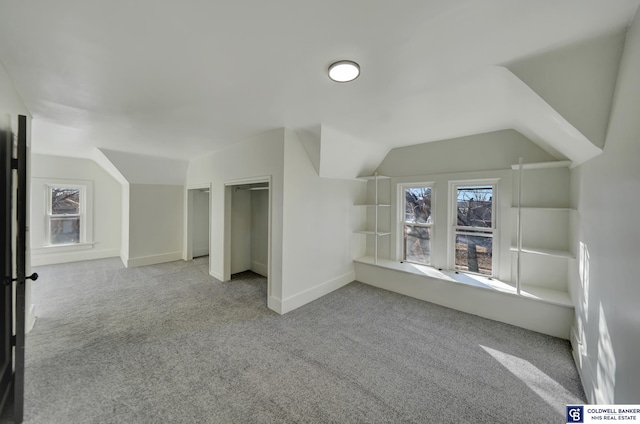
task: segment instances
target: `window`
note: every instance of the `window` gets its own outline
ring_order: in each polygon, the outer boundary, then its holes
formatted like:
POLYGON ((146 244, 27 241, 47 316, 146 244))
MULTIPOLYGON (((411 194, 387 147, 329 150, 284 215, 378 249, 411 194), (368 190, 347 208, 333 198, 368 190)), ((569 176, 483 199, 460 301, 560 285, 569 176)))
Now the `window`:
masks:
POLYGON ((495 184, 453 184, 453 199, 455 206, 453 210, 455 214, 453 218, 454 264, 456 270, 465 271, 487 275, 493 275, 493 259, 494 237, 496 231, 495 212, 495 198, 496 188, 495 184))
POLYGON ((403 250, 402 257, 403 261, 419 263, 420 264, 431 265, 431 251, 432 247, 431 242, 433 231, 432 198, 432 187, 425 184, 418 185, 401 186, 402 204, 402 213, 404 217, 402 225, 403 242, 402 240, 403 250))
POLYGON ((85 232, 86 224, 85 214, 86 190, 85 186, 59 185, 48 186, 48 191, 47 232, 49 245, 66 245, 82 243, 85 241, 85 232))

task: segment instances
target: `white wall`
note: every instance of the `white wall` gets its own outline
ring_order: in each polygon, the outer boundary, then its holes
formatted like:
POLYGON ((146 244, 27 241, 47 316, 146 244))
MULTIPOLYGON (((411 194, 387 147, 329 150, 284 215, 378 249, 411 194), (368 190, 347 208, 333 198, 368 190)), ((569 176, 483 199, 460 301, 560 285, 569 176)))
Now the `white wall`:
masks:
POLYGON ((251 243, 252 239, 251 218, 251 192, 247 190, 238 190, 237 187, 232 187, 231 190, 231 252, 231 273, 237 273, 251 269, 251 243))
POLYGON ((193 256, 195 257, 209 255, 209 219, 209 194, 200 190, 193 190, 193 233, 192 242, 193 256))
POLYGON ((268 271, 267 269, 268 255, 268 228, 269 224, 268 217, 268 203, 269 193, 265 190, 251 191, 251 270, 261 275, 266 276, 268 271))
POLYGON ((353 280, 352 246, 354 242, 352 213, 355 199, 362 196, 364 185, 356 181, 324 179, 319 177, 301 141, 295 132, 283 129, 276 129, 262 134, 243 143, 191 161, 187 173, 187 186, 202 186, 211 182, 212 225, 211 234, 210 272, 216 278, 223 279, 225 266, 224 262, 225 232, 224 220, 225 204, 225 183, 231 184, 258 177, 271 176, 271 262, 269 271, 270 287, 268 306, 279 313, 285 313, 309 302, 353 280))
POLYGON ((184 160, 173 159, 148 155, 143 155, 104 149, 100 149, 101 153, 113 164, 129 183, 142 184, 154 184, 177 185, 184 184, 186 171, 188 162, 184 160))
POLYGON ((31 249, 33 265, 41 265, 120 256, 122 192, 120 184, 92 160, 37 154, 32 154, 31 229, 31 249), (92 208, 92 230, 94 247, 84 250, 76 250, 70 251, 53 247, 45 247, 46 237, 46 214, 46 184, 48 180, 64 180, 71 184, 89 180, 93 185, 92 208))
POLYGON ((182 259, 184 187, 179 185, 130 184, 129 209, 129 255, 126 266, 133 267, 182 259))
POLYGON ((11 116, 14 132, 17 128, 17 115, 21 114, 27 116, 28 128, 30 130, 31 122, 31 116, 29 112, 26 108, 16 90, 4 67, 0 63, 0 113, 5 114, 10 114, 11 116))
POLYGON ((225 200, 225 183, 256 177, 271 176, 272 180, 271 189, 272 209, 271 230, 272 236, 270 274, 271 286, 269 296, 271 309, 278 308, 282 294, 282 241, 283 223, 282 219, 284 154, 284 129, 277 129, 263 133, 244 142, 190 161, 187 172, 187 187, 194 186, 198 187, 211 185, 210 199, 211 205, 211 235, 210 274, 220 280, 224 279, 224 262, 225 232, 229 233, 224 224, 225 200))
POLYGON ((639 404, 640 400, 640 287, 638 276, 638 258, 640 234, 638 219, 640 208, 640 168, 638 162, 640 152, 640 16, 636 15, 626 39, 603 154, 574 169, 572 173, 572 190, 574 205, 578 208, 579 218, 574 240, 574 247, 579 254, 577 269, 573 269, 571 285, 573 299, 576 305, 576 336, 572 341, 589 401, 599 403, 639 404))
POLYGON ((519 133, 513 130, 493 132, 399 148, 391 150, 378 167, 377 172, 382 175, 398 177, 416 175, 490 170, 499 169, 510 169, 511 164, 518 164, 518 157, 523 157, 525 163, 555 161, 554 157, 519 133))
POLYGON ((284 181, 283 287, 282 308, 286 312, 313 300, 354 280, 352 247, 359 236, 353 234, 352 216, 355 212, 353 207, 356 198, 362 195, 364 184, 357 181, 319 178, 302 142, 294 131, 285 130, 284 181))
POLYGON ((606 134, 610 110, 621 56, 624 44, 625 32, 615 32, 601 37, 522 59, 509 65, 508 68, 597 146, 602 147, 606 134))
POLYGON ((121 186, 121 199, 122 205, 120 213, 121 217, 121 246, 120 254, 121 260, 127 267, 130 255, 130 247, 129 249, 130 241, 130 187, 129 183, 123 183, 121 186))

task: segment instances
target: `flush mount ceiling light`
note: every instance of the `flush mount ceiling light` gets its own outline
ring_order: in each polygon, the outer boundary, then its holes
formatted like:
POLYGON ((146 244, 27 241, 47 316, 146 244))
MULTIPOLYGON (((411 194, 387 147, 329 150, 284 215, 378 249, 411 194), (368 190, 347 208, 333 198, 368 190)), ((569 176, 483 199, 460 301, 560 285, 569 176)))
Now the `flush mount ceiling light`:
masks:
POLYGON ((349 82, 355 80, 359 76, 360 72, 360 66, 356 62, 348 60, 342 60, 331 64, 328 69, 328 73, 331 80, 342 83, 345 82, 349 82))

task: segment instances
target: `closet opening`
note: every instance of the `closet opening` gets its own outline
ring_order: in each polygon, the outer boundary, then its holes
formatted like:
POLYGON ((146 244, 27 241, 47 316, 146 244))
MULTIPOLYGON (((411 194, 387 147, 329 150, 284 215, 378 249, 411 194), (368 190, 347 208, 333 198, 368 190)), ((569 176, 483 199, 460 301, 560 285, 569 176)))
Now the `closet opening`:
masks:
POLYGON ((185 260, 189 260, 209 256, 210 248, 210 224, 211 220, 210 205, 210 188, 201 187, 187 190, 187 226, 186 249, 185 260))
POLYGON ((254 273, 267 279, 267 297, 271 292, 270 272, 271 240, 270 230, 271 226, 271 190, 270 177, 266 177, 232 182, 225 184, 225 220, 224 277, 225 281, 231 280, 233 275, 247 272, 254 273))

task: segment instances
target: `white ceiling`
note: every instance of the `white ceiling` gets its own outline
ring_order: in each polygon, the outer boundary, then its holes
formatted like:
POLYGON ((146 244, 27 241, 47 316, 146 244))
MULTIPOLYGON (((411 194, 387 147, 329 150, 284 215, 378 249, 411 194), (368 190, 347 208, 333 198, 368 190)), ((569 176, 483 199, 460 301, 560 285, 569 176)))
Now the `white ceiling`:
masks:
POLYGON ((499 117, 509 112, 502 102, 493 102, 491 91, 482 86, 488 68, 624 28, 633 18, 640 0, 224 0, 185 0, 179 1, 137 0, 88 1, 84 0, 0 0, 0 59, 33 116, 33 151, 79 155, 95 146, 110 150, 186 159, 221 148, 267 129, 286 127, 298 130, 327 126, 364 141, 388 148, 506 128, 511 121, 499 117), (363 74, 351 84, 332 83, 326 76, 327 65, 340 58, 359 61, 363 74), (469 96, 461 96, 460 80, 478 84, 469 96), (467 102, 474 98, 452 119, 457 102, 467 102))

